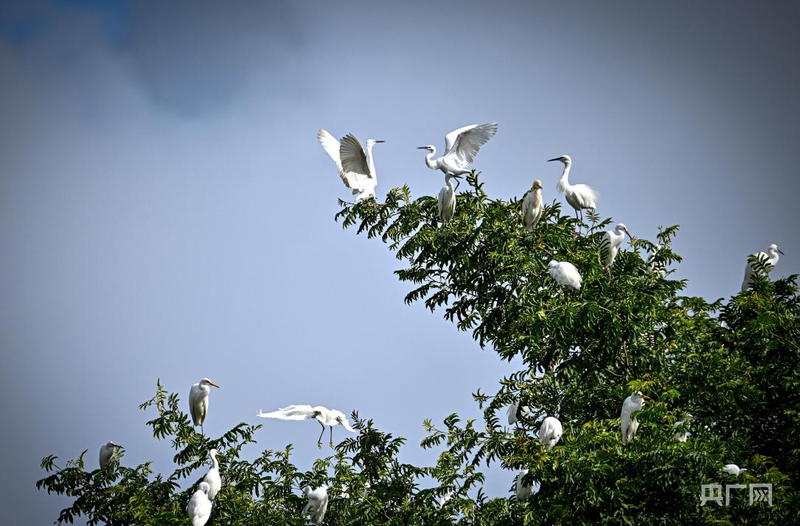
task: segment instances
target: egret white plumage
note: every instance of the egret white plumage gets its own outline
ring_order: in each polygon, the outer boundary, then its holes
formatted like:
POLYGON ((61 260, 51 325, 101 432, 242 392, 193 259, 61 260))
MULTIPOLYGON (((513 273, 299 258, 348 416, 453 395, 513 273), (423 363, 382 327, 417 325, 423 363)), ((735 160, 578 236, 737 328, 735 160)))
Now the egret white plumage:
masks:
POLYGON ((548 265, 548 272, 555 281, 562 287, 570 287, 579 290, 582 284, 582 278, 576 267, 572 264, 568 262, 560 262, 553 260, 551 260, 548 265))
POLYGON ((523 417, 529 415, 531 411, 530 407, 526 406, 520 407, 519 402, 512 402, 508 408, 507 412, 508 424, 513 425, 518 422, 518 417, 522 416, 523 417))
POLYGON ((105 445, 101 446, 99 454, 99 465, 101 469, 106 467, 109 463, 117 450, 122 448, 122 446, 116 444, 112 441, 108 441, 105 445))
MULTIPOLYGON (((684 421, 676 421, 673 425, 675 429, 675 437, 676 441, 684 443, 688 441, 689 431, 685 428, 688 426, 688 422, 684 421)), ((686 417, 687 421, 694 418, 690 413, 686 417)))
POLYGON ((382 140, 367 139, 365 150, 360 143, 352 134, 346 135, 341 142, 324 129, 319 129, 318 134, 318 139, 320 143, 335 163, 339 174, 345 185, 352 190, 352 194, 359 200, 375 196, 375 190, 377 183, 377 177, 372 149, 374 145, 386 142, 382 140))
POLYGON ((302 515, 311 515, 311 519, 314 524, 321 525, 327 510, 329 500, 327 491, 328 487, 325 483, 318 488, 312 491, 311 487, 307 486, 303 488, 303 493, 308 497, 308 502, 302 511, 302 515))
POLYGON ((544 210, 543 200, 541 192, 542 188, 541 180, 537 179, 533 181, 533 186, 525 196, 522 205, 522 218, 527 232, 532 232, 541 218, 544 210))
POLYGON ((209 485, 208 497, 212 502, 220 490, 222 484, 219 469, 219 464, 217 459, 218 451, 215 449, 211 449, 208 454, 212 462, 212 466, 204 477, 204 481, 209 485))
POLYGON ((567 201, 575 210, 577 219, 580 212, 580 220, 583 221, 582 212, 583 209, 595 209, 598 196, 598 192, 584 184, 577 184, 573 185, 569 183, 569 174, 571 167, 571 159, 568 154, 548 160, 548 162, 558 161, 564 163, 564 168, 558 184, 558 188, 564 195, 567 201))
POLYGON ((219 386, 207 378, 203 378, 201 381, 193 385, 190 390, 189 398, 190 413, 194 426, 201 426, 201 432, 204 436, 204 430, 203 426, 208 412, 208 400, 211 386, 219 388, 219 386))
POLYGON ((333 448, 332 431, 333 426, 341 425, 347 430, 351 432, 355 432, 350 425, 346 416, 341 411, 326 408, 322 406, 298 405, 291 405, 285 408, 280 408, 276 411, 266 413, 259 411, 256 415, 262 418, 268 418, 286 420, 293 420, 297 421, 315 419, 320 423, 322 430, 318 440, 318 447, 322 450, 322 438, 326 424, 330 428, 330 447, 333 448))
POLYGON ((526 502, 531 495, 533 491, 533 484, 527 484, 523 482, 523 478, 528 474, 529 470, 527 468, 518 473, 515 479, 515 491, 518 502, 526 502))
POLYGON ((624 444, 630 441, 638 430, 639 424, 635 417, 632 417, 632 413, 643 408, 645 399, 650 398, 638 391, 638 392, 626 398, 623 404, 620 417, 621 419, 622 443, 624 444))
POLYGON ((454 214, 456 205, 456 196, 455 192, 458 186, 459 185, 453 185, 453 180, 457 181, 460 176, 449 174, 446 177, 446 183, 444 187, 442 187, 438 195, 438 210, 440 219, 446 224, 450 222, 454 214))
MULTIPOLYGON (((776 244, 771 244, 768 249, 768 255, 763 252, 760 252, 754 255, 757 260, 766 260, 768 265, 766 268, 767 272, 771 271, 777 264, 779 260, 779 254, 785 255, 778 247, 776 244)), ((750 286, 753 275, 755 271, 749 259, 746 265, 744 278, 741 289, 743 292, 750 286)))
POLYGON ((552 450, 561 438, 563 434, 563 428, 561 423, 556 417, 546 417, 542 423, 539 433, 539 438, 540 442, 546 445, 548 450, 552 450))
POLYGON ((604 267, 610 267, 613 263, 626 234, 630 239, 630 235, 625 225, 619 222, 614 229, 605 232, 601 245, 604 251, 604 267))
POLYGON ((726 464, 720 471, 734 476, 738 476, 748 470, 744 468, 740 468, 735 464, 726 464))
POLYGON ((479 125, 469 125, 450 132, 445 137, 446 146, 444 155, 437 159, 433 159, 437 149, 432 145, 421 146, 417 148, 429 151, 425 158, 426 165, 433 170, 440 170, 446 175, 464 175, 470 172, 469 167, 474 161, 481 147, 491 139, 497 131, 497 123, 488 123, 479 125))
POLYGON ((208 497, 209 485, 205 482, 200 482, 198 489, 191 497, 187 505, 187 513, 191 521, 192 526, 204 526, 209 519, 212 508, 212 504, 208 497))

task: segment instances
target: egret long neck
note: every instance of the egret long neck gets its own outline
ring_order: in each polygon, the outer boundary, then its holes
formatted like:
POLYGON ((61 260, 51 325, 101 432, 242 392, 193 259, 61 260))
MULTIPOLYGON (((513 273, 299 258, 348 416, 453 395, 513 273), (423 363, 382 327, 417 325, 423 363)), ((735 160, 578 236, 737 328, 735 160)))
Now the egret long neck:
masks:
POLYGON ((542 206, 543 202, 543 201, 540 188, 535 188, 534 191, 533 205, 538 208, 538 207, 542 206))
POLYGON ((368 145, 366 151, 366 158, 371 177, 376 177, 376 171, 372 151, 372 145, 368 145))
POLYGON ((216 454, 212 454, 211 457, 214 470, 219 468, 219 464, 216 457, 216 454))
POLYGON ((433 170, 437 170, 438 168, 438 163, 436 163, 433 159, 433 158, 435 154, 435 149, 432 150, 434 151, 431 151, 426 155, 425 160, 427 167, 433 170))
POLYGON ((563 171, 560 179, 558 185, 559 190, 563 192, 570 186, 569 180, 568 178, 571 167, 571 163, 565 161, 563 171))
POLYGON ((453 182, 456 178, 455 176, 451 174, 447 174, 446 177, 446 182, 447 186, 451 189, 451 191, 455 192, 456 187, 453 183, 453 182))

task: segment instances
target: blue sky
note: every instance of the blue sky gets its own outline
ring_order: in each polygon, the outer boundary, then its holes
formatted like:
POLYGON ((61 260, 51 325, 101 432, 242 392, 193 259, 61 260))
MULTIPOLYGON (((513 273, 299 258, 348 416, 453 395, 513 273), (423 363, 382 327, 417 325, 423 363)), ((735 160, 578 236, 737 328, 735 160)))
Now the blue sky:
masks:
MULTIPOLYGON (((256 423, 254 412, 297 403, 321 404, 374 419, 381 429, 408 437, 405 460, 428 463, 434 458, 418 449, 424 417, 439 421, 452 412, 478 417, 470 393, 495 390, 500 376, 515 370, 421 305, 404 306, 406 287, 391 274, 400 265, 382 244, 344 232, 333 220, 339 197, 350 197, 316 138, 317 129, 388 141, 375 148, 380 194, 406 183, 415 195, 436 195, 443 179, 425 167, 419 144, 442 146, 444 133, 470 123, 499 121, 499 131, 475 162, 491 195, 504 199, 522 195, 536 177, 544 181, 544 200, 564 202, 555 187, 561 168, 545 160, 566 153, 573 157, 572 179, 600 189, 599 214, 625 223, 635 236, 653 239, 659 225, 682 225, 674 247, 685 258, 676 275, 689 280, 688 292, 713 299, 738 292, 747 254, 777 243, 785 253, 773 275, 784 276, 800 271, 800 244, 794 231, 798 156, 797 8, 786 3, 710 2, 269 2, 203 2, 165 7, 159 2, 4 2, 0 3, 0 140, 1 344, 5 467, 12 474, 2 478, 8 524, 52 522, 65 501, 35 491, 39 460, 50 453, 69 459, 89 448, 89 467, 95 467, 98 447, 110 439, 127 446, 126 464, 153 460, 158 471, 171 470, 170 451, 150 438, 137 405, 152 396, 157 378, 185 398, 191 384, 206 376, 223 386, 213 394, 206 430, 216 435, 241 421, 256 423)), ((297 464, 305 470, 317 456, 315 423, 268 422, 259 433, 259 448, 279 448, 294 442, 297 464)), ((486 486, 491 494, 504 495, 514 475, 493 469, 486 486)))

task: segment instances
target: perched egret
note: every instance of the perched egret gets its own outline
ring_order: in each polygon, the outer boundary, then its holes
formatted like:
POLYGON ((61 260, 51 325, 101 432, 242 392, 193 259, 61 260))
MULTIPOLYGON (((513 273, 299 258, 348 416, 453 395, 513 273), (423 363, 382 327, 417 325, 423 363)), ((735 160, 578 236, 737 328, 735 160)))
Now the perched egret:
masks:
POLYGON ((738 476, 748 470, 743 468, 739 468, 736 464, 727 464, 720 470, 722 473, 726 473, 734 476, 738 476))
POLYGON ((209 489, 207 493, 210 500, 213 501, 220 490, 222 484, 219 469, 219 464, 217 459, 218 451, 215 449, 211 449, 208 454, 212 462, 212 466, 205 476, 203 480, 209 485, 209 489))
POLYGON ((546 417, 542 423, 539 433, 539 438, 540 442, 546 445, 548 450, 551 450, 556 445, 563 435, 563 428, 561 423, 556 417, 546 417))
POLYGON ((519 402, 512 402, 508 408, 507 412, 508 424, 513 425, 518 422, 518 417, 523 417, 529 415, 531 411, 530 407, 526 406, 520 407, 519 402))
POLYGON ((598 192, 584 184, 579 184, 573 185, 569 183, 569 174, 571 166, 571 159, 569 155, 562 156, 548 160, 548 162, 559 161, 564 164, 564 168, 558 184, 558 188, 564 195, 567 201, 575 210, 577 219, 580 211, 580 219, 582 222, 582 209, 595 209, 598 196, 598 192))
POLYGON ((429 151, 425 158, 426 165, 433 170, 440 170, 446 175, 464 175, 470 172, 468 168, 473 162, 481 147, 493 137, 497 131, 497 123, 488 123, 480 125, 471 125, 452 131, 445 136, 446 146, 444 155, 437 159, 433 159, 437 149, 432 145, 421 146, 417 148, 429 151))
POLYGON ((576 267, 572 264, 568 262, 558 262, 554 260, 551 260, 548 265, 548 272, 555 281, 562 287, 569 287, 580 290, 582 283, 582 278, 576 267))
POLYGON ((209 485, 205 482, 201 482, 198 487, 198 490, 193 494, 188 503, 187 508, 187 513, 191 521, 192 526, 204 526, 209 519, 212 508, 212 504, 208 497, 209 485))
POLYGON ((525 196, 522 205, 522 218, 527 232, 532 232, 543 215, 544 208, 542 196, 541 192, 542 188, 542 184, 540 180, 536 178, 531 189, 525 196))
POLYGON ((333 448, 332 431, 333 426, 341 424, 347 431, 354 432, 350 425, 348 420, 342 412, 320 406, 313 407, 309 405, 291 405, 285 408, 280 408, 276 411, 266 413, 259 411, 256 415, 262 418, 269 418, 285 420, 294 420, 298 421, 302 420, 315 419, 321 424, 322 430, 318 440, 318 447, 322 450, 322 438, 326 424, 330 429, 330 447, 333 448))
POLYGON ((614 230, 605 231, 601 247, 602 246, 606 251, 604 257, 604 266, 609 267, 613 264, 619 249, 622 244, 625 235, 630 236, 626 226, 620 223, 615 226, 614 230))
POLYGON ((351 134, 346 135, 340 143, 336 138, 324 129, 319 129, 318 134, 318 139, 320 143, 335 163, 339 174, 345 185, 352 190, 352 194, 359 200, 375 196, 375 188, 377 184, 377 176, 372 151, 373 145, 385 142, 381 140, 368 139, 364 150, 358 140, 351 134))
POLYGON ((438 496, 437 502, 437 506, 441 509, 447 502, 451 500, 454 495, 454 490, 450 490, 439 497, 438 496))
MULTIPOLYGON (((684 443, 686 442, 690 433, 686 428, 688 426, 688 422, 684 421, 677 421, 673 424, 675 428, 675 437, 676 441, 684 443)), ((695 418, 689 413, 686 417, 687 421, 688 420, 695 418)))
POLYGON ((454 214, 456 205, 456 196, 455 192, 459 184, 453 185, 453 180, 455 180, 458 184, 460 175, 446 174, 446 183, 444 187, 442 187, 438 195, 438 210, 440 219, 446 224, 450 222, 454 214))
POLYGON ((99 464, 101 469, 105 468, 109 463, 113 457, 116 450, 122 448, 122 446, 116 444, 112 441, 108 441, 105 445, 101 446, 99 454, 99 464))
POLYGON ((650 398, 639 391, 635 394, 627 397, 623 404, 620 417, 621 419, 622 441, 624 444, 630 441, 638 430, 639 424, 635 417, 631 417, 633 412, 641 410, 644 405, 644 400, 650 398))
POLYGON ((533 484, 525 484, 522 479, 528 474, 529 470, 526 468, 521 471, 515 478, 515 491, 518 502, 526 502, 531 495, 533 491, 533 484))
POLYGON ((328 500, 327 485, 323 484, 318 488, 312 491, 311 487, 307 486, 303 488, 303 493, 308 497, 308 502, 302 511, 302 515, 311 515, 311 519, 314 524, 321 525, 327 510, 328 500))
MULTIPOLYGON (((768 249, 769 256, 762 252, 754 254, 757 260, 766 260, 768 265, 767 272, 776 266, 779 260, 779 254, 785 255, 778 247, 776 244, 771 244, 768 249)), ((744 279, 740 290, 745 291, 751 283, 752 276, 755 271, 749 259, 746 265, 744 279)))
POLYGON ((210 386, 219 388, 219 386, 207 378, 203 378, 202 380, 191 387, 189 395, 189 401, 191 417, 194 426, 200 426, 202 435, 204 435, 203 425, 207 415, 208 409, 208 400, 210 392, 210 386))

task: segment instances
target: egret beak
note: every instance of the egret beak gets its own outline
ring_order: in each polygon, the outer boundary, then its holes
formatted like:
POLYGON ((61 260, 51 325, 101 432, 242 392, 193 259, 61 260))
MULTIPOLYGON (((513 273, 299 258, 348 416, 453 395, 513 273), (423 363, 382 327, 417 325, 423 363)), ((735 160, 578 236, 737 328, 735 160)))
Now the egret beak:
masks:
POLYGON ((427 148, 427 146, 420 146, 422 147, 417 147, 417 149, 421 149, 426 150, 427 148))
POLYGON ((782 255, 785 255, 785 253, 784 253, 779 249, 776 250, 782 255))
POLYGON ((643 400, 644 399, 648 399, 649 401, 650 397, 646 395, 642 395, 643 400))
POLYGON ((375 143, 385 143, 385 141, 383 140, 375 140, 375 143))
POLYGON ((632 237, 630 233, 626 230, 625 231, 625 236, 626 234, 631 241, 632 241, 632 237))
POLYGON ((220 386, 216 384, 209 380, 208 383, 209 385, 219 388, 220 386))
POLYGON ((557 158, 550 159, 546 162, 560 161, 562 159, 559 157, 557 158))

